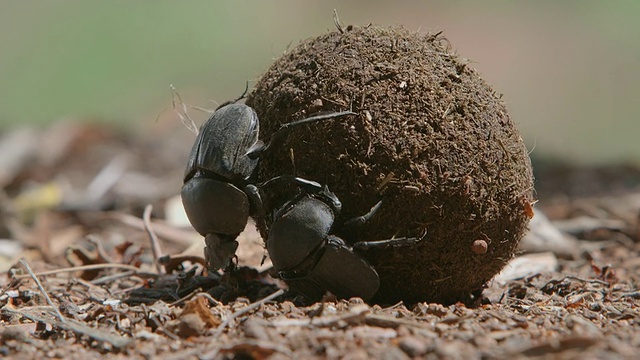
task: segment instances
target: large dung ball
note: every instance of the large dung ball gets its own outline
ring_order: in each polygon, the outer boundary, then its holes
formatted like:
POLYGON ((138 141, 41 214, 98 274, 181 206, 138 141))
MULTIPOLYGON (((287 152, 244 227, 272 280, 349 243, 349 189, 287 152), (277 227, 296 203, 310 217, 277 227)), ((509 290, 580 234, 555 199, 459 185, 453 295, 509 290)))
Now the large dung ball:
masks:
MULTIPOLYGON (((470 63, 453 52, 448 41, 440 35, 423 35, 400 28, 367 27, 332 32, 303 42, 279 58, 262 77, 246 102, 255 109, 260 119, 261 137, 266 140, 283 124, 323 111, 353 110, 357 115, 322 122, 294 129, 286 141, 262 160, 259 178, 264 180, 283 174, 293 174, 325 184, 342 200, 343 208, 336 224, 366 213, 383 198, 381 210, 356 233, 344 234, 348 241, 379 240, 397 237, 420 237, 418 245, 367 250, 363 255, 379 272, 382 284, 374 301, 386 303, 428 301, 448 303, 469 299, 470 294, 477 293, 512 257, 532 215, 533 177, 527 150, 499 95, 482 79, 470 63)), ((283 203, 287 195, 266 189, 267 208, 274 208, 283 203)))

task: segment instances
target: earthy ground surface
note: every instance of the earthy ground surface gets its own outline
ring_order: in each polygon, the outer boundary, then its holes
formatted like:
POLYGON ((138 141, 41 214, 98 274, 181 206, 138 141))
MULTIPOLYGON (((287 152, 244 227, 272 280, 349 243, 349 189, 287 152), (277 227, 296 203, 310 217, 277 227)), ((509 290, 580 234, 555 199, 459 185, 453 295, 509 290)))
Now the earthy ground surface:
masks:
POLYGON ((85 359, 106 357, 125 358, 345 358, 350 359, 465 358, 634 358, 640 345, 640 294, 638 290, 640 261, 640 170, 629 165, 587 169, 535 162, 538 202, 530 236, 523 241, 523 253, 487 287, 477 304, 395 304, 369 306, 356 299, 305 304, 293 294, 279 290, 283 285, 268 276, 269 263, 261 263, 265 251, 251 225, 242 236, 238 263, 249 267, 232 277, 201 276, 202 239, 185 226, 178 197, 183 167, 194 136, 171 121, 159 121, 138 137, 99 127, 62 122, 47 129, 6 132, 0 139, 0 207, 0 357, 85 359), (154 256, 168 255, 160 267, 153 266, 154 256))

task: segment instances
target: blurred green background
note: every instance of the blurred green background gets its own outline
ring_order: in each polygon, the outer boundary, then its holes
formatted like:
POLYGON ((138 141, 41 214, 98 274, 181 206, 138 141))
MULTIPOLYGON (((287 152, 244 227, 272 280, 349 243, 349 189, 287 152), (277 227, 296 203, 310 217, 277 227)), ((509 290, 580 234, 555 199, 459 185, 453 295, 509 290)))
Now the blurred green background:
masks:
MULTIPOLYGON (((253 81, 289 46, 294 46, 302 39, 334 29, 332 10, 337 9, 343 25, 401 25, 421 32, 442 30, 459 54, 471 60, 487 81, 503 94, 509 108, 534 156, 557 157, 574 161, 595 163, 640 160, 640 121, 637 114, 640 102, 640 1, 408 1, 396 2, 374 1, 90 1, 86 0, 24 1, 0 1, 0 129, 27 123, 43 124, 69 117, 115 122, 125 126, 152 126, 159 113, 171 104, 169 85, 174 83, 187 103, 209 107, 241 94, 247 80, 253 81)), ((194 115, 201 120, 207 115, 194 115)))

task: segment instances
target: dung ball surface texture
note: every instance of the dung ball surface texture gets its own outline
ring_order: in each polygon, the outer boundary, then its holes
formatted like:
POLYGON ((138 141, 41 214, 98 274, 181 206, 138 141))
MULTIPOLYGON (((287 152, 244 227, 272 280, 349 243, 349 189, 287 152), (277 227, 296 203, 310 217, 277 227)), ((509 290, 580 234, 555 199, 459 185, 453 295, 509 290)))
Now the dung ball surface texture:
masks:
MULTIPOLYGON (((304 41, 275 61, 259 81, 246 103, 255 109, 260 119, 261 138, 267 140, 283 124, 325 111, 353 110, 357 115, 294 128, 285 142, 261 161, 259 179, 263 181, 279 175, 291 174, 325 184, 341 199, 344 208, 336 220, 335 230, 348 242, 379 240, 401 237, 419 237, 418 244, 366 250, 362 254, 378 271, 382 283, 374 301, 384 303, 429 301, 449 303, 467 299, 502 269, 511 258, 527 228, 530 214, 526 210, 533 199, 533 176, 527 150, 500 97, 466 61, 453 52, 448 41, 439 35, 423 35, 400 28, 354 27, 344 32, 335 31, 304 41), (340 224, 353 217, 365 214, 382 198, 384 204, 371 220, 356 231, 341 232, 340 224), (474 241, 486 242, 486 251, 474 251, 474 241)), ((266 189, 266 207, 273 210, 287 200, 287 192, 266 189)))

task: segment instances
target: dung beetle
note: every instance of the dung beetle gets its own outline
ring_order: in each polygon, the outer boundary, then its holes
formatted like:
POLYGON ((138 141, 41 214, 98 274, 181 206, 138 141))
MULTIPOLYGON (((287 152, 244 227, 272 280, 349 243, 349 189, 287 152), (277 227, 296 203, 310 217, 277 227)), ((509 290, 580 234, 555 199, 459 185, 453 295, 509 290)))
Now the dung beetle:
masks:
POLYGON ((233 102, 221 105, 201 127, 190 154, 184 177, 181 195, 186 213, 195 230, 205 237, 205 257, 210 271, 233 269, 233 260, 238 245, 236 238, 244 229, 250 216, 254 216, 255 210, 253 199, 258 196, 257 189, 253 184, 256 180, 259 161, 272 148, 279 145, 294 127, 319 121, 355 114, 349 111, 331 113, 310 117, 282 125, 266 144, 259 139, 259 120, 254 110, 249 106, 233 102))
POLYGON ((382 204, 382 199, 366 214, 336 225, 335 220, 341 210, 342 204, 334 193, 317 182, 289 175, 282 175, 269 180, 259 185, 261 189, 277 182, 285 181, 295 184, 300 191, 272 214, 267 240, 267 250, 279 277, 310 300, 318 300, 328 291, 341 298, 359 297, 368 302, 376 293, 380 284, 379 276, 375 269, 358 253, 368 249, 392 246, 405 246, 415 244, 418 240, 414 238, 397 238, 385 240, 355 242, 352 246, 333 233, 343 233, 351 228, 363 225, 374 216, 382 204))

